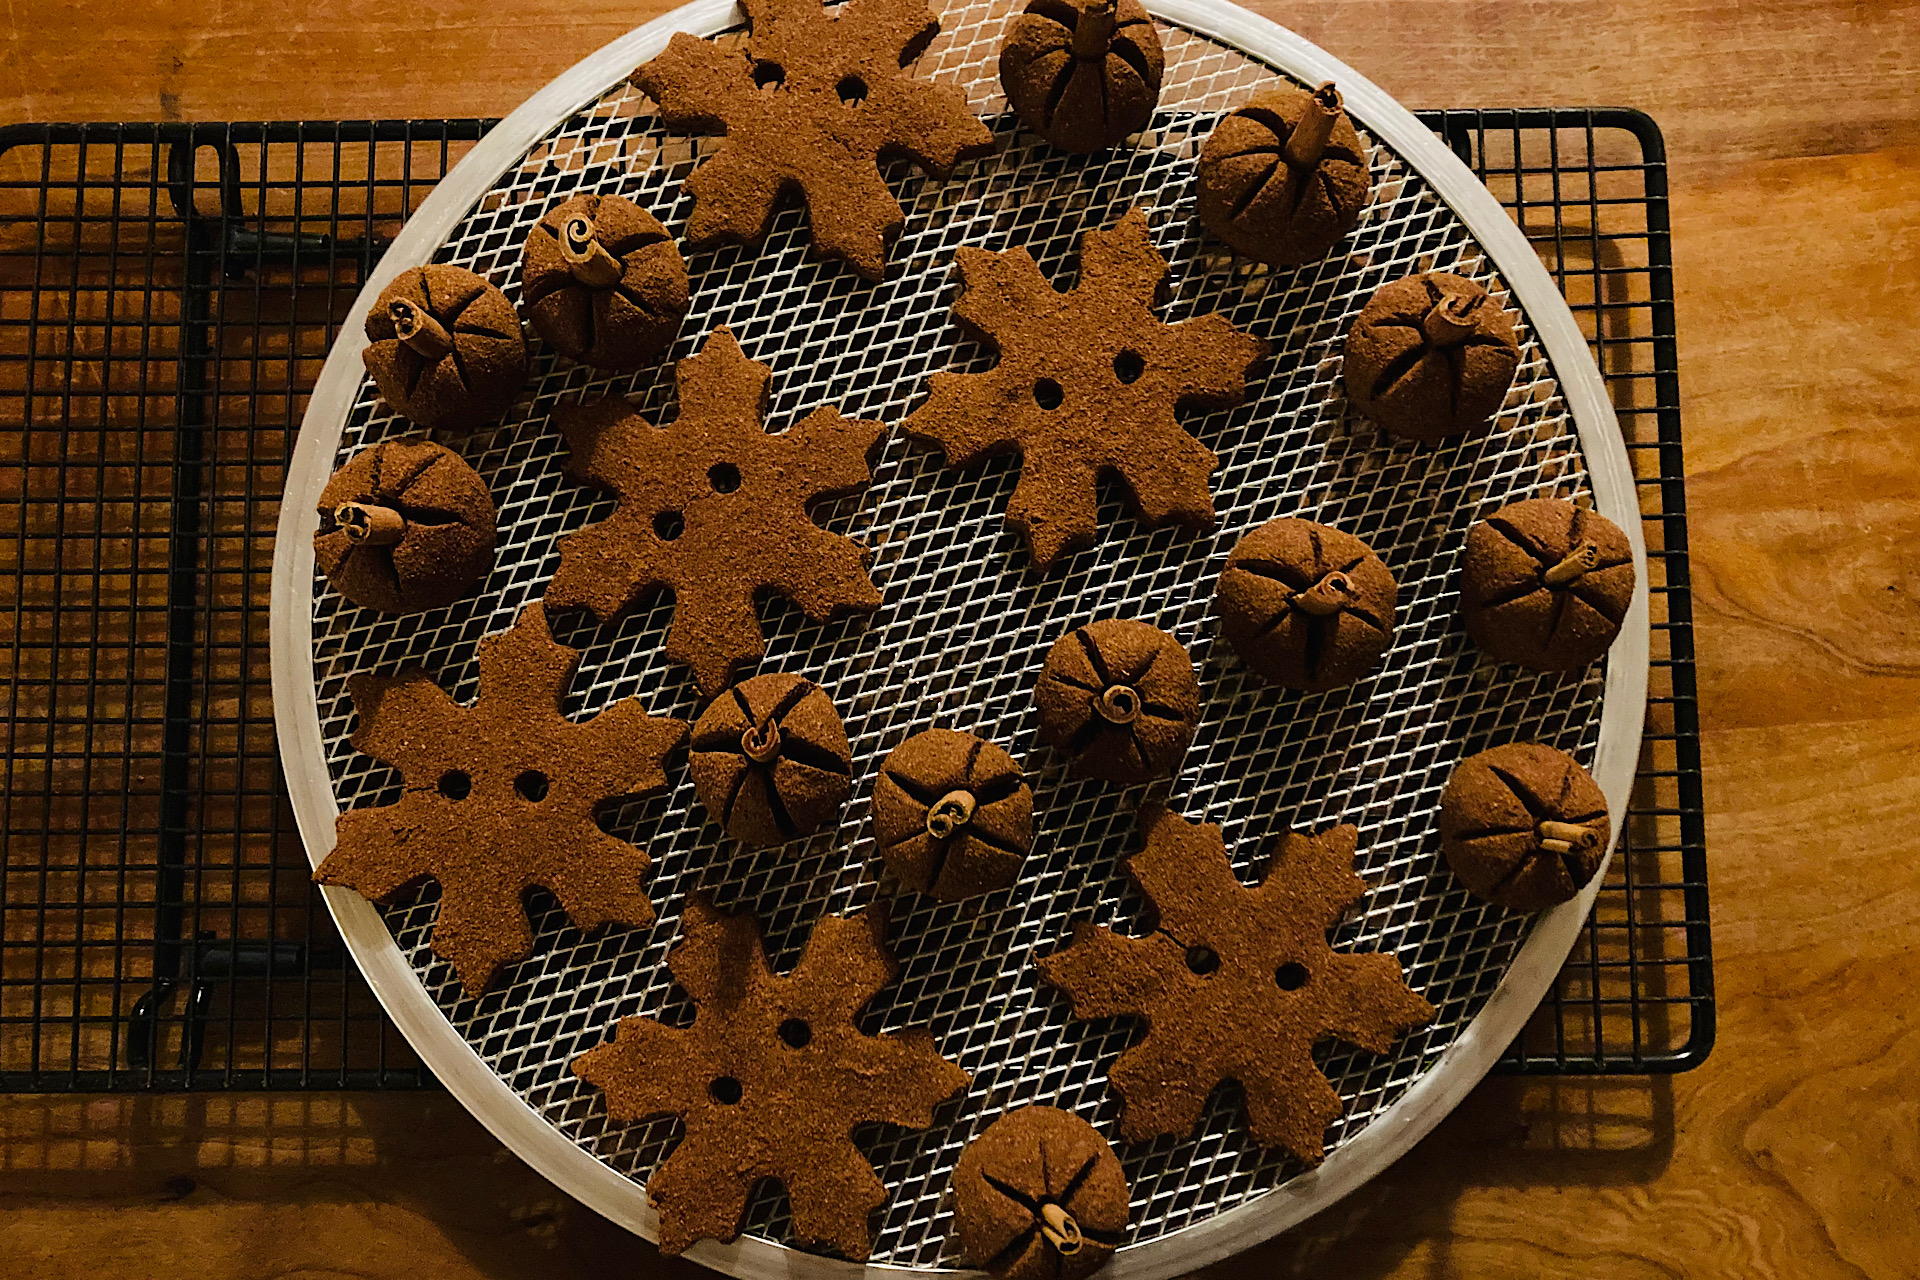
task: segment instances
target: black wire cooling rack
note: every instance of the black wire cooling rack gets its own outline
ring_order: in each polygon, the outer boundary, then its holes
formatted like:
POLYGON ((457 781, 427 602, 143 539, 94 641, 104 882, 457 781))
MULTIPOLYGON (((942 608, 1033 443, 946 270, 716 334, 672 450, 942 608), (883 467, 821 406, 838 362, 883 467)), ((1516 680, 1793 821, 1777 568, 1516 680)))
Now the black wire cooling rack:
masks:
MULTIPOLYGON (((0 129, 0 621, 7 691, 5 784, 0 817, 0 1091, 426 1087, 433 1083, 355 971, 315 890, 280 777, 271 708, 268 599, 278 500, 308 391, 367 274, 408 214, 492 122, 448 121, 23 125, 0 129)), ((1523 1073, 1671 1073, 1699 1064, 1713 1044, 1714 1014, 1664 149, 1655 123, 1629 109, 1442 110, 1421 115, 1482 178, 1527 233, 1568 297, 1609 385, 1639 485, 1652 584, 1652 674, 1642 761, 1621 845, 1591 919, 1552 992, 1500 1066, 1523 1073)))

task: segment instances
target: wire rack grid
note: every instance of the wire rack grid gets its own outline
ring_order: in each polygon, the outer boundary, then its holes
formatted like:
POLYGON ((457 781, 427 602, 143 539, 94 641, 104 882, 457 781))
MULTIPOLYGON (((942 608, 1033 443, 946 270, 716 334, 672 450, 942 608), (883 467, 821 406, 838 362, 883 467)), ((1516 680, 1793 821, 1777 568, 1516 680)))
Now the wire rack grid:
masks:
MULTIPOLYGON (((443 122, 21 126, 0 135, 0 419, 8 428, 0 471, 0 533, 9 554, 0 608, 11 620, 0 954, 0 1082, 10 1089, 422 1086, 429 1081, 352 972, 308 883, 277 773, 267 685, 265 582, 281 477, 307 389, 366 271, 399 223, 485 123, 443 122)), ((1641 479, 1654 580, 1655 694, 1627 838, 1582 945, 1508 1062, 1521 1071, 1677 1070, 1699 1061, 1711 1043, 1712 1009, 1663 174, 1656 130, 1628 111, 1433 112, 1426 118, 1473 163, 1542 248, 1594 342, 1641 479)))

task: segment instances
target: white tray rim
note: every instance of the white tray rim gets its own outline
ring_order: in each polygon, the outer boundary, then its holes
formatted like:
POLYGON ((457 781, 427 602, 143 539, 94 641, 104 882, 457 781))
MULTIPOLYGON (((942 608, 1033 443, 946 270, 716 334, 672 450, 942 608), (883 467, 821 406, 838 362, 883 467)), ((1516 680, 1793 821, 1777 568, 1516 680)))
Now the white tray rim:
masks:
MULTIPOLYGON (((1462 161, 1408 110, 1359 73, 1294 33, 1225 0, 1147 0, 1151 14, 1241 51, 1310 84, 1334 79, 1354 116, 1420 175, 1484 247, 1546 351, 1579 435, 1597 509, 1628 534, 1637 573, 1633 600, 1607 662, 1600 738, 1592 773, 1606 796, 1616 844, 1638 764, 1649 659, 1647 563, 1634 475, 1605 386, 1563 296, 1517 225, 1462 161)), ((1418 1082, 1323 1164, 1244 1204, 1119 1252, 1101 1274, 1114 1280, 1165 1280, 1241 1252, 1325 1209, 1388 1167, 1436 1126, 1488 1072, 1540 1003, 1569 954, 1605 877, 1605 865, 1578 897, 1539 916, 1490 999, 1418 1082)), ((317 506, 363 374, 364 330, 343 324, 309 399, 282 498, 272 570, 270 629, 274 713, 283 769, 304 847, 315 867, 332 851, 337 808, 327 767, 312 664, 313 536, 319 527, 317 506)), ((431 1000, 372 903, 350 890, 324 886, 323 896, 347 945, 383 1008, 437 1078, 495 1137, 543 1176, 606 1218, 653 1241, 658 1218, 641 1185, 603 1163, 555 1129, 490 1069, 431 1000)), ((489 131, 420 204, 365 283, 349 315, 359 316, 400 272, 426 262, 507 167, 565 118, 592 103, 683 30, 703 37, 746 20, 734 0, 695 0, 611 42, 562 73, 489 131)), ((702 1239, 684 1256, 743 1280, 851 1280, 855 1277, 964 1274, 831 1258, 745 1235, 728 1244, 702 1239)))

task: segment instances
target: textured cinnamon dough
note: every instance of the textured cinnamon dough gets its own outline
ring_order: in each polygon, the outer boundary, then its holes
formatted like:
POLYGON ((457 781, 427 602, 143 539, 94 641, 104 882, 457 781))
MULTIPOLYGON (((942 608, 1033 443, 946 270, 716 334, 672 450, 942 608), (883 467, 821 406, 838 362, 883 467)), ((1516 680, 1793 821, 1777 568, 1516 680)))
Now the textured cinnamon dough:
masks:
POLYGON ((1022 458, 1020 480, 1007 506, 1007 524, 1025 536, 1033 568, 1046 570, 1065 552, 1096 540, 1097 478, 1110 473, 1124 480, 1141 523, 1210 527, 1214 518, 1209 479, 1219 460, 1179 424, 1176 410, 1232 406, 1246 396, 1245 377, 1269 347, 1215 314, 1164 324, 1152 312, 1168 271, 1140 210, 1132 208, 1111 230, 1087 232, 1082 241, 1079 281, 1070 293, 1055 291, 1024 247, 996 253, 962 245, 955 253, 963 287, 953 312, 975 339, 999 351, 999 363, 986 373, 935 372, 928 399, 905 420, 907 432, 940 445, 950 466, 964 466, 994 454, 1016 451, 1022 458))
POLYGON ((616 370, 636 369, 660 357, 670 345, 688 308, 687 266, 667 231, 651 213, 623 197, 582 194, 554 206, 528 231, 521 262, 522 300, 536 333, 564 356, 596 368, 616 370))
POLYGON ((1485 427, 1501 408, 1519 365, 1518 343, 1512 318, 1479 284, 1451 273, 1431 272, 1389 283, 1375 292, 1356 320, 1346 341, 1343 380, 1351 404, 1390 432, 1415 441, 1430 443, 1485 427))
POLYGON ((1461 610, 1465 627, 1481 650, 1495 659, 1549 672, 1582 668, 1603 655, 1617 635, 1632 600, 1636 576, 1629 539, 1619 527, 1596 513, 1557 499, 1532 499, 1508 505, 1469 529, 1461 578, 1461 610))
POLYGON ((675 594, 674 619, 664 650, 671 660, 690 666, 703 693, 718 694, 737 665, 759 658, 766 646, 753 596, 763 587, 778 590, 817 622, 841 612, 876 609, 881 597, 868 576, 866 548, 816 525, 807 512, 810 503, 859 491, 871 479, 867 459, 886 430, 883 423, 851 420, 824 406, 785 431, 769 435, 763 426, 769 369, 748 359, 725 327, 714 330, 702 352, 676 365, 680 412, 668 427, 654 427, 619 397, 556 412, 553 419, 568 445, 567 475, 617 494, 620 503, 611 516, 560 539, 560 564, 543 598, 555 609, 586 608, 604 623, 625 613, 647 592, 665 586, 675 594))
POLYGON ((328 481, 319 500, 321 526, 314 536, 315 561, 337 591, 357 605, 387 613, 402 614, 443 607, 462 597, 487 575, 493 564, 497 536, 495 507, 485 483, 462 458, 440 445, 422 440, 398 440, 380 443, 354 454, 328 481), (377 530, 366 522, 379 519, 377 530))
POLYGON ((675 34, 665 51, 633 73, 633 84, 658 102, 660 117, 675 130, 727 136, 685 182, 696 203, 686 233, 696 249, 723 242, 758 244, 781 198, 797 191, 808 208, 815 250, 824 257, 842 259, 870 281, 884 274, 889 244, 904 223, 903 211, 880 173, 881 158, 908 157, 937 177, 947 177, 959 160, 991 151, 993 138, 958 88, 912 79, 903 69, 917 58, 940 28, 921 0, 856 0, 830 12, 816 0, 742 0, 750 31, 745 50, 727 50, 683 32, 675 34))
POLYGON ((1513 743, 1481 752, 1458 764, 1441 797, 1440 824, 1443 851, 1456 874, 1472 893, 1518 912, 1538 911, 1572 899, 1598 870, 1610 845, 1611 830, 1605 795, 1575 758, 1540 743, 1513 743))
POLYGON ((963 1150, 952 1177, 955 1220, 966 1264, 1007 1280, 1077 1280, 1103 1267, 1120 1242, 1129 1220, 1129 1190, 1120 1162, 1097 1130, 1074 1114, 1050 1107, 1025 1106, 1001 1116, 963 1150))
POLYGON ((721 824, 730 836, 753 848, 773 846, 813 832, 839 812, 851 790, 851 753, 844 726, 826 692, 795 674, 772 673, 751 677, 715 699, 694 725, 689 763, 699 798, 711 819, 721 824))
POLYGON ((676 1255, 700 1238, 735 1239, 753 1187, 764 1177, 782 1182, 791 1205, 793 1238, 861 1260, 872 1252, 868 1215, 887 1200, 887 1191, 850 1137, 856 1125, 878 1122, 921 1129, 931 1124, 933 1106, 968 1085, 969 1074, 940 1056, 929 1033, 919 1028, 870 1037, 855 1025, 862 1009, 899 971, 885 943, 886 910, 879 903, 853 918, 821 917, 796 966, 785 976, 772 973, 755 918, 721 916, 706 897, 693 897, 683 914, 683 937, 668 957, 668 967, 697 1010, 691 1026, 675 1027, 646 1016, 621 1020, 614 1040, 573 1060, 574 1074, 605 1092, 608 1114, 617 1125, 665 1114, 685 1120, 685 1136, 646 1182, 647 1196, 659 1214, 659 1249, 676 1255))
POLYGON ((1323 258, 1355 226, 1372 190, 1366 149, 1340 103, 1338 92, 1329 83, 1312 92, 1290 87, 1265 91, 1221 120, 1205 142, 1197 172, 1197 214, 1204 228, 1242 254, 1273 266, 1293 266, 1323 258))
POLYGON ((1121 1136, 1130 1141, 1190 1133, 1214 1087, 1229 1078, 1243 1085, 1252 1138, 1264 1146, 1280 1146, 1311 1165, 1323 1159, 1325 1129, 1343 1110, 1341 1099, 1312 1060, 1313 1045, 1330 1037, 1379 1054, 1408 1030, 1428 1023, 1437 1011, 1404 984, 1399 963, 1389 954, 1335 954, 1326 935, 1366 888, 1353 869, 1358 830, 1345 824, 1314 835, 1290 832, 1280 844, 1265 878, 1256 888, 1241 884, 1233 874, 1220 829, 1150 806, 1140 811, 1146 846, 1127 866, 1159 920, 1156 933, 1130 938, 1084 921, 1076 925, 1071 945, 1037 961, 1045 980, 1070 995, 1076 1020, 1136 1015, 1146 1021, 1146 1037, 1119 1055, 1108 1080, 1122 1097, 1121 1136))
POLYGON ((369 344, 362 359, 381 394, 395 412, 428 429, 465 433, 500 419, 523 387, 528 376, 525 342, 515 310, 498 288, 470 270, 445 264, 432 264, 403 271, 381 294, 364 321, 369 344))
POLYGON ((1364 541, 1342 531, 1300 519, 1273 520, 1243 536, 1234 547, 1217 584, 1215 602, 1223 632, 1244 663, 1268 682, 1308 692, 1321 692, 1352 683, 1371 670, 1391 643, 1398 588, 1392 573, 1364 541))
POLYGON ((1135 620, 1103 619, 1065 634, 1050 648, 1035 690, 1040 740, 1070 756, 1076 772, 1116 782, 1135 783, 1175 773, 1193 737, 1199 714, 1199 687, 1189 655, 1172 635, 1135 620))
POLYGON ((946 729, 930 729, 911 737, 890 753, 875 784, 872 800, 876 837, 888 869, 906 886, 946 902, 1007 887, 1014 882, 1033 841, 1033 798, 1018 766, 1004 750, 973 735, 946 729))
POLYGON ((1135 0, 1030 0, 1022 14, 1011 22, 998 60, 1002 87, 1022 123, 1058 148, 1090 155, 1115 145, 1147 126, 1158 99, 1165 62, 1160 39, 1146 10, 1135 0))
POLYGON ((391 679, 355 674, 347 682, 358 718, 351 745, 400 771, 404 790, 396 804, 348 810, 337 817, 335 846, 313 876, 320 884, 345 886, 383 904, 428 879, 439 881, 441 898, 431 936, 432 951, 452 964, 468 997, 478 998, 502 967, 530 955, 533 939, 522 898, 535 885, 552 891, 574 924, 585 931, 612 922, 639 928, 655 918, 643 881, 651 861, 645 852, 600 830, 593 815, 601 805, 619 798, 665 790, 664 761, 686 738, 683 721, 648 716, 637 699, 620 700, 586 721, 570 721, 560 709, 580 654, 554 642, 538 603, 527 606, 512 630, 484 638, 478 646, 480 695, 470 707, 456 705, 424 672, 412 668, 391 679))

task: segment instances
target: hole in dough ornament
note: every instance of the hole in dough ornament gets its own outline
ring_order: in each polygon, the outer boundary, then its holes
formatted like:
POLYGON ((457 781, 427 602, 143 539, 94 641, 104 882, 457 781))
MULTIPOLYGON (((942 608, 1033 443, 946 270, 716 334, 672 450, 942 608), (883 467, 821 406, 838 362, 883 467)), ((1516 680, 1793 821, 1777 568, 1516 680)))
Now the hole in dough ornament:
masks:
POLYGON ((771 673, 751 677, 716 698, 694 725, 689 762, 697 793, 711 820, 720 823, 729 835, 751 848, 771 847, 814 832, 838 813, 851 792, 851 750, 841 719, 825 691, 797 675, 771 673))
POLYGON ((1223 633, 1243 662, 1266 682, 1315 694, 1350 684, 1372 670, 1391 643, 1398 589, 1393 574, 1364 541, 1343 531, 1297 518, 1282 518, 1253 529, 1235 544, 1216 586, 1215 605, 1223 633))
POLYGON ((482 277, 461 267, 432 264, 403 271, 380 295, 364 321, 369 344, 362 359, 381 394, 395 412, 425 428, 463 434, 499 420, 525 385, 528 370, 525 341, 517 314, 502 292, 482 277))
POLYGON ((437 444, 419 439, 379 443, 354 455, 328 480, 319 500, 321 526, 314 536, 315 560, 335 590, 355 604, 383 613, 402 614, 443 607, 464 596, 492 570, 496 543, 496 511, 486 484, 460 456, 437 444))
POLYGON ((998 746, 965 732, 935 728, 915 735, 890 752, 875 783, 872 802, 876 837, 888 869, 908 888, 951 902, 1012 885, 1033 842, 1033 796, 1014 760, 998 746))
POLYGON ((1175 774, 1193 736, 1199 713, 1199 687, 1189 655, 1173 636, 1144 622, 1104 618, 1062 636, 1049 650, 1035 688, 1039 738, 1071 759, 1074 772, 1128 785, 1175 774))
POLYGON ((1313 1059, 1314 1045, 1333 1038, 1381 1055, 1405 1032, 1433 1020, 1435 1008, 1405 985, 1398 961, 1390 953, 1335 953, 1326 936, 1367 889, 1353 869, 1358 829, 1347 823, 1316 834, 1291 832, 1279 842, 1262 882, 1252 887, 1237 880, 1218 826, 1192 823, 1155 805, 1139 813, 1145 848, 1128 861, 1129 872, 1158 919, 1157 931, 1142 937, 1125 936, 1086 921, 1076 924, 1070 945, 1036 961, 1045 980, 1071 997, 1075 1021, 1130 1016, 1145 1020, 1146 1036, 1118 1056, 1108 1080, 1123 1100, 1119 1132, 1128 1142, 1192 1132, 1214 1087, 1229 1078, 1242 1084, 1251 1137, 1260 1145, 1281 1147, 1311 1165, 1323 1159, 1325 1129, 1345 1108, 1313 1059), (1213 959, 1196 969, 1189 955, 1201 948, 1213 959))
POLYGON ((598 369, 631 370, 654 361, 669 348, 688 306, 688 275, 684 261, 665 228, 650 212, 619 196, 578 195, 550 209, 527 233, 521 264, 523 305, 536 333, 565 357, 598 369))
POLYGON ((1005 1280, 1078 1280, 1103 1266, 1119 1245, 1129 1219, 1129 1190, 1122 1167, 1110 1146, 1090 1124, 1069 1112, 1045 1106, 1025 1106, 1001 1116, 964 1148, 952 1176, 954 1217, 965 1262, 1005 1280))
POLYGON ((1617 635, 1633 597, 1636 575, 1629 539, 1619 527, 1596 513, 1559 499, 1532 499, 1508 505, 1469 529, 1461 574, 1461 614, 1465 628, 1481 651, 1494 659, 1542 671, 1578 670, 1603 656, 1617 635))
POLYGON ((1323 258, 1354 227, 1371 194, 1366 148, 1345 112, 1338 90, 1329 82, 1310 92, 1292 87, 1265 92, 1219 121, 1204 144, 1197 174, 1197 213, 1204 228, 1242 254, 1273 266, 1294 266, 1323 258))
POLYGON ((1599 869, 1609 846, 1611 831, 1606 798, 1585 768, 1568 754, 1540 743, 1515 743, 1483 751, 1459 763, 1441 796, 1440 825, 1443 852, 1455 873, 1473 894, 1515 911, 1537 912, 1574 898, 1599 869))
POLYGON ((998 63, 1003 90, 1023 124, 1054 146, 1075 153, 1092 154, 1116 145, 1148 125, 1160 92, 1164 61, 1159 35, 1139 0, 1033 0, 1010 24, 998 63))
POLYGON ((1345 344, 1343 379, 1351 405, 1397 436, 1426 444, 1484 428, 1501 409, 1519 366, 1519 349, 1513 319, 1478 283, 1450 273, 1430 272, 1392 282, 1375 291, 1353 324, 1345 344))

